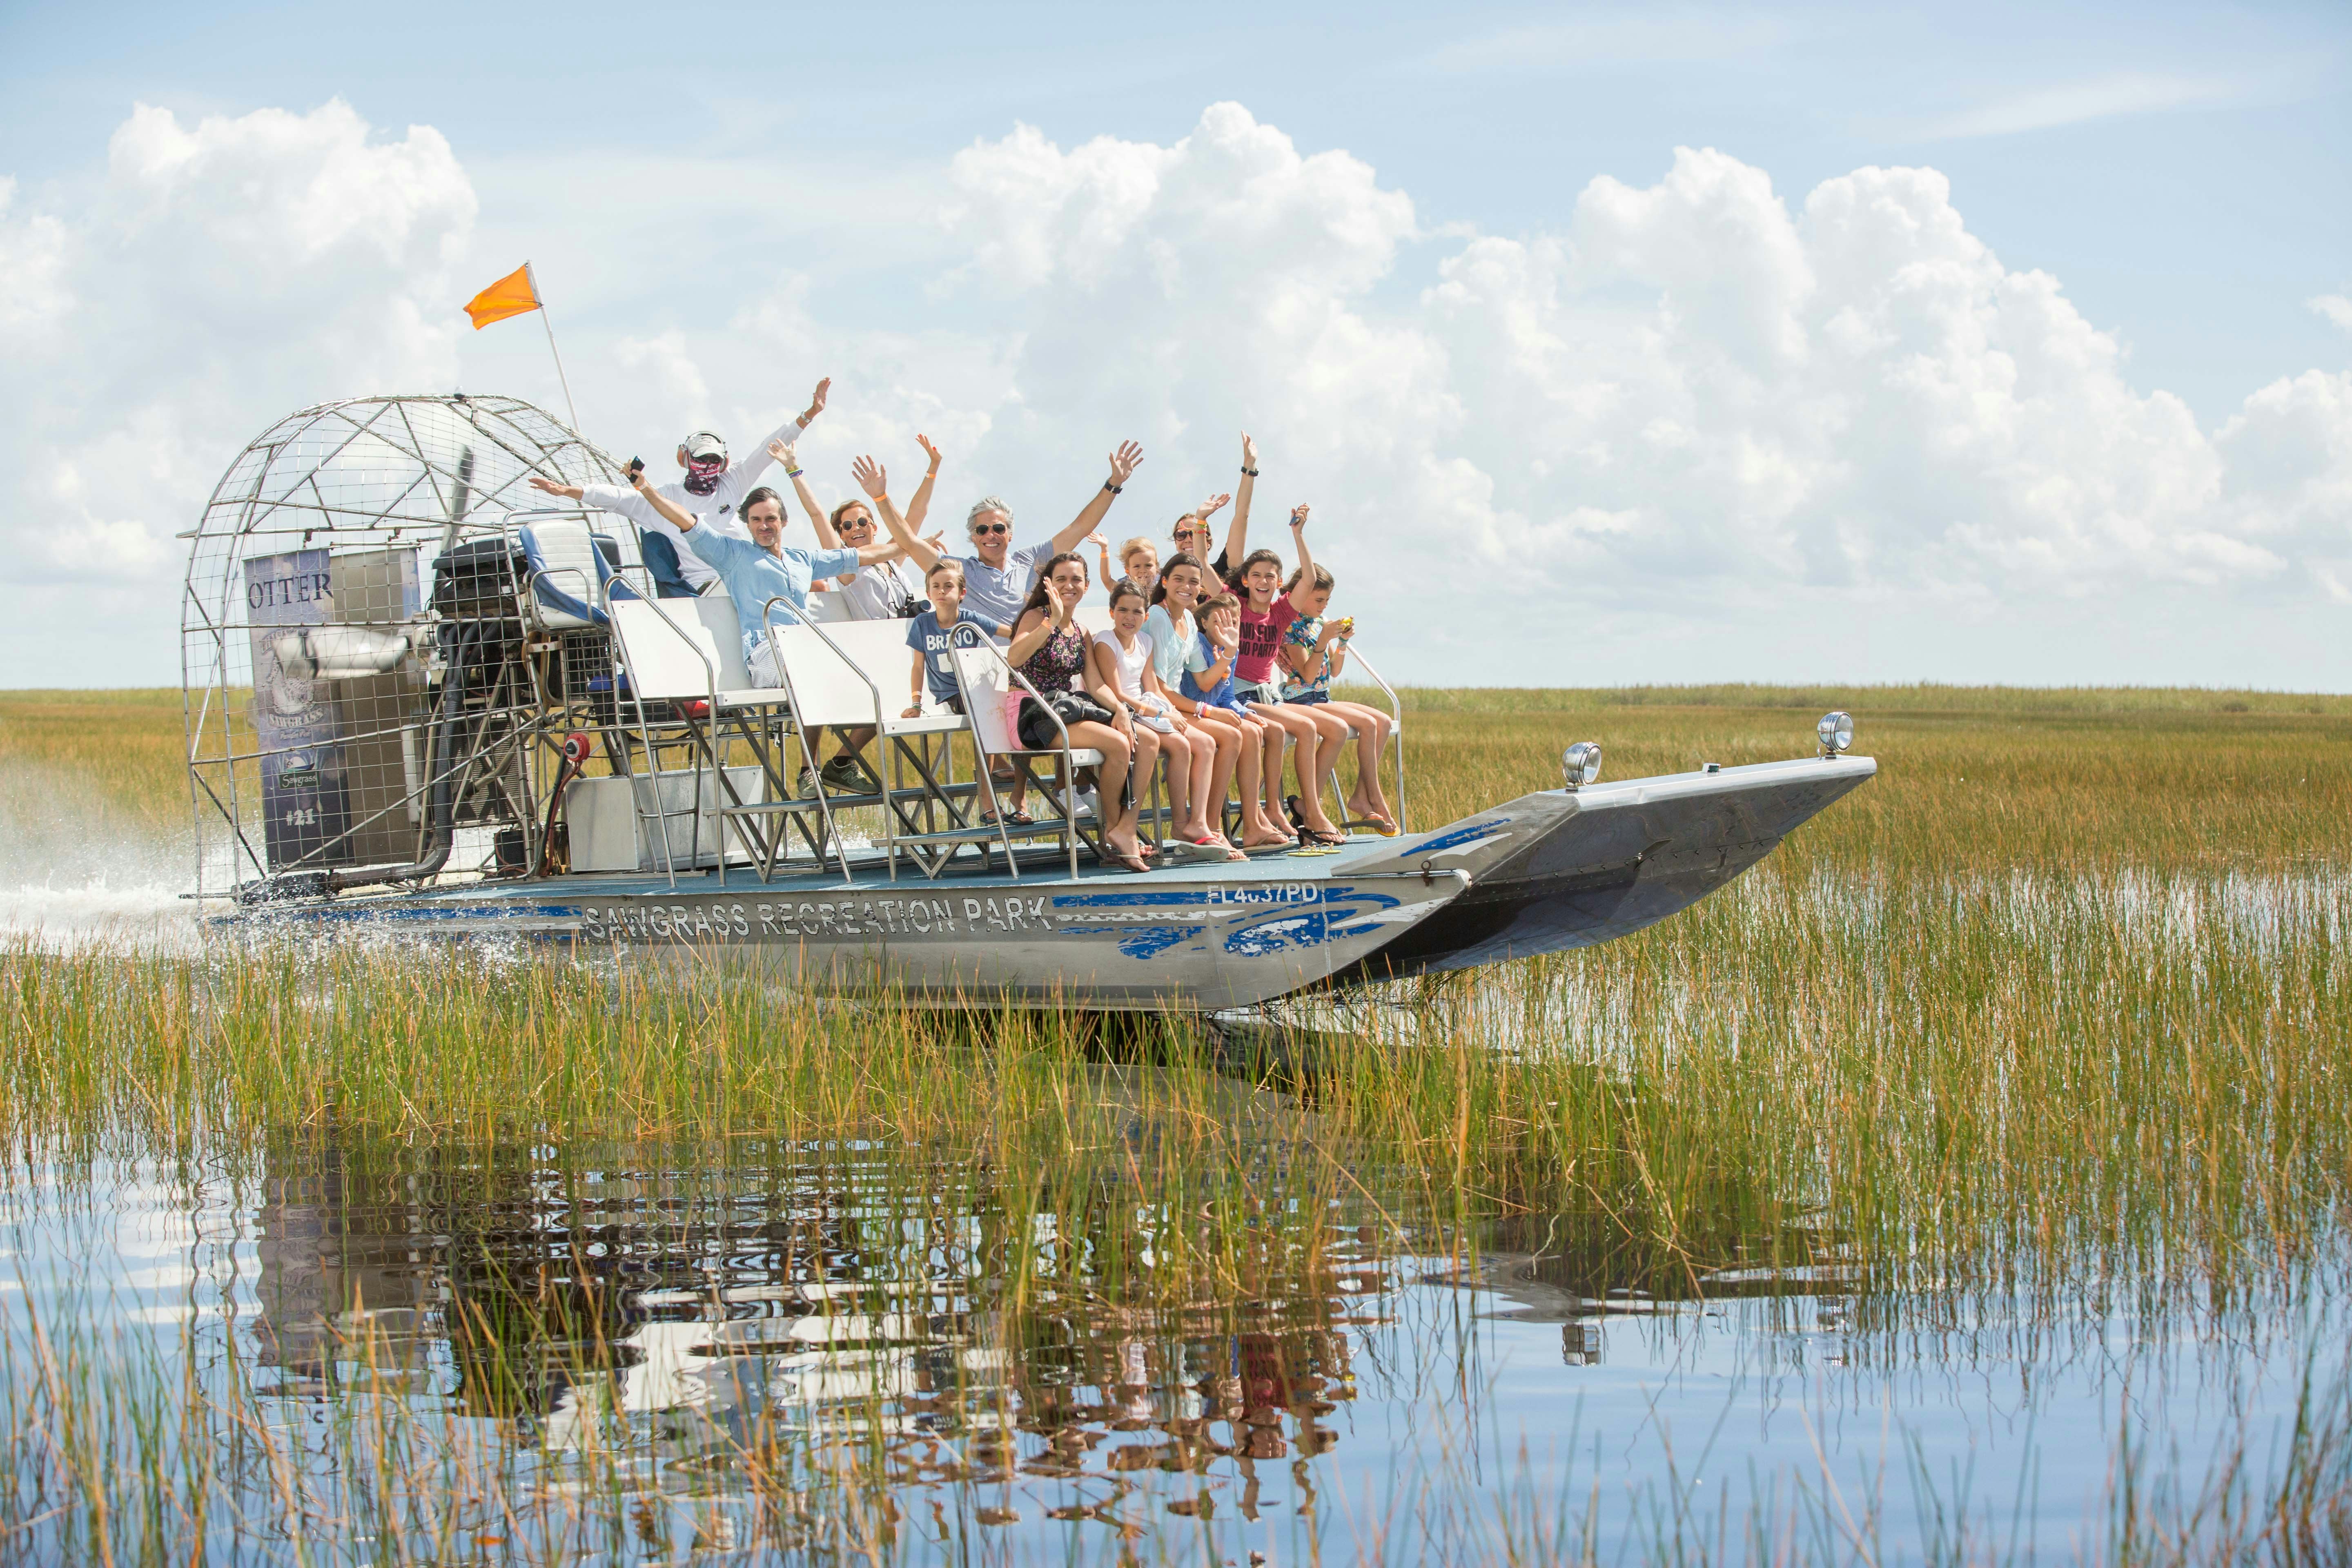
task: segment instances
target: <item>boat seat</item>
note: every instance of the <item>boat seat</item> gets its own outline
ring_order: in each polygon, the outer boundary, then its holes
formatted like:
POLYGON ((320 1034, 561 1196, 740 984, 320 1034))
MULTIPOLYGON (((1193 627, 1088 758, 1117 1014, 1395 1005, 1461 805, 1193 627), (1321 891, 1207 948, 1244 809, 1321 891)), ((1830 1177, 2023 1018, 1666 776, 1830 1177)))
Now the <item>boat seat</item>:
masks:
POLYGON ((607 625, 608 586, 618 574, 618 543, 610 537, 594 533, 584 520, 546 519, 517 529, 516 537, 525 557, 530 601, 541 625, 551 631, 575 630, 607 625))
MULTIPOLYGON (((1085 747, 1060 747, 1041 751, 1023 747, 1005 721, 1006 693, 1025 685, 992 641, 950 648, 950 652, 975 744, 983 760, 1001 757, 1011 761, 1024 777, 1034 779, 1034 762, 1051 757, 1072 769, 1100 765, 1106 759, 1099 750, 1085 747)), ((1076 848, 1084 837, 1101 854, 1103 849, 1076 821, 1061 813, 1056 793, 1048 787, 1043 793, 1048 809, 1036 826, 1060 835, 1068 851, 1070 876, 1077 877, 1076 848)))
POLYGON ((853 623, 856 618, 846 597, 838 592, 811 592, 807 598, 804 622, 827 625, 853 623))
MULTIPOLYGON (((841 796, 844 805, 879 805, 885 819, 876 840, 883 849, 894 880, 902 851, 930 877, 937 877, 960 847, 997 844, 1013 864, 1009 832, 1002 823, 974 821, 970 806, 985 786, 955 782, 952 736, 975 734, 971 720, 954 712, 904 715, 902 700, 912 665, 905 619, 815 621, 816 607, 839 595, 812 595, 808 620, 773 626, 771 637, 797 721, 811 736, 820 728, 872 728, 882 737, 883 782, 879 792, 841 796), (934 751, 934 739, 951 742, 934 751)), ((819 773, 814 793, 829 823, 835 793, 819 773)), ((784 622, 792 613, 779 604, 774 619, 784 622)))

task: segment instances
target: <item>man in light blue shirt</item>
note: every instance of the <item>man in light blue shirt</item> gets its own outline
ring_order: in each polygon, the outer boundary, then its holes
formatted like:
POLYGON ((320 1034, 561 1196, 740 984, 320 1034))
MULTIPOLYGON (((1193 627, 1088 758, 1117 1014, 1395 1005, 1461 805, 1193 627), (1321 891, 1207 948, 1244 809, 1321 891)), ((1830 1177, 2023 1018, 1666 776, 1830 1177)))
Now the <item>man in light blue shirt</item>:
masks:
MULTIPOLYGON (((887 542, 855 549, 844 548, 810 552, 782 544, 784 513, 782 499, 772 488, 760 486, 746 496, 738 512, 749 540, 717 532, 645 481, 642 473, 631 475, 633 486, 655 511, 678 531, 692 551, 719 575, 735 606, 742 635, 746 665, 755 684, 767 689, 783 685, 781 665, 766 632, 764 610, 770 600, 781 597, 796 612, 804 612, 812 582, 857 572, 863 566, 899 556, 898 546, 887 542)), ((845 749, 825 765, 823 775, 826 786, 863 793, 880 787, 877 780, 857 762, 856 753, 877 731, 870 728, 836 730, 845 749)), ((779 627, 797 623, 781 613, 775 619, 779 627)))
MULTIPOLYGON (((901 552, 892 543, 810 552, 782 544, 785 513, 777 490, 762 486, 747 494, 738 512, 749 539, 714 531, 636 475, 631 476, 635 491, 684 537, 689 549, 718 574, 735 605, 742 632, 744 658, 756 684, 766 688, 782 684, 781 674, 767 642, 763 611, 770 599, 782 597, 797 612, 803 612, 814 581, 855 573, 866 564, 897 558, 901 552)), ((796 624, 788 617, 779 617, 778 625, 796 624)))

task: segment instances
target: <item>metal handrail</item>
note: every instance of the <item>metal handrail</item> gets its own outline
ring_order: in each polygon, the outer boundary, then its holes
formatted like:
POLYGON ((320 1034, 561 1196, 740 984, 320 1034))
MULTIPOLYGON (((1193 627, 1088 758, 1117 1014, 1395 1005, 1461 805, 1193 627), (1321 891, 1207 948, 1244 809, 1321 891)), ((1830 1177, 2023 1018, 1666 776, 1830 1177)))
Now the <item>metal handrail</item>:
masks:
MULTIPOLYGON (((835 824, 820 769, 815 766, 815 742, 801 715, 802 708, 780 645, 775 640, 777 628, 772 617, 778 605, 785 605, 799 625, 817 630, 826 646, 866 684, 875 696, 877 736, 879 728, 879 689, 805 614, 804 605, 795 605, 784 595, 772 595, 761 607, 762 637, 775 648, 772 658, 802 738, 827 837, 833 842, 845 885, 854 885, 854 875, 846 859, 845 847, 835 824)), ((884 830, 891 880, 895 881, 895 838, 888 823, 889 813, 886 808, 884 830)))
MULTIPOLYGON (((631 702, 637 713, 639 736, 650 767, 654 813, 661 840, 665 873, 672 889, 677 885, 676 870, 667 826, 667 816, 659 795, 660 770, 656 757, 643 697, 632 682, 631 702)), ((658 599, 647 598, 642 600, 687 647, 705 668, 709 697, 707 714, 715 726, 719 704, 715 665, 690 637, 659 607, 658 599)), ((698 839, 700 769, 697 766, 694 798, 698 839)), ((724 866, 724 849, 719 850, 722 872, 724 866)))
POLYGON ((1400 833, 1408 832, 1404 753, 1401 701, 1393 689, 1367 658, 1353 647, 1351 642, 1348 651, 1361 666, 1386 697, 1390 706, 1391 721, 1391 738, 1394 742, 1397 792, 1395 826, 1400 833))
MULTIPOLYGON (((1025 676, 1011 664, 1008 656, 991 640, 985 638, 971 646, 983 649, 999 662, 1010 679, 1038 701, 1055 723, 1058 735, 1066 792, 1061 814, 1071 880, 1078 879, 1077 840, 1075 813, 1069 808, 1075 804, 1076 766, 1069 742, 1067 726, 1025 676)), ((1011 737, 1015 743, 1013 754, 1039 754, 1021 744, 1016 724, 1011 737)), ((1007 833, 1005 837, 1008 865, 1015 880, 1019 878, 1007 833)), ((1001 829, 1003 826, 1003 816, 1000 807, 997 815, 1001 829)), ((995 795, 992 787, 990 792, 992 804, 995 795)), ((974 732, 977 739, 978 726, 974 721, 974 732)), ((1098 816, 1097 832, 1103 826, 1098 816)))

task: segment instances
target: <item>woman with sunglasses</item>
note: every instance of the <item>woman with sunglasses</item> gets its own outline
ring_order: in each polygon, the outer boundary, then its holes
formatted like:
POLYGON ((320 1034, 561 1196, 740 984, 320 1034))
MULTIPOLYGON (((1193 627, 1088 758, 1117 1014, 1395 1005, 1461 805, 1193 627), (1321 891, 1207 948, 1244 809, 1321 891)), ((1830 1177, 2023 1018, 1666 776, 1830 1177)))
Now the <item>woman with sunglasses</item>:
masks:
MULTIPOLYGON (((924 600, 923 575, 901 552, 891 559, 861 569, 857 574, 815 584, 816 590, 840 592, 853 618, 860 620, 903 618, 916 615, 924 600)), ((783 455, 783 468, 821 544, 857 549, 877 542, 888 542, 866 500, 853 498, 835 506, 828 515, 818 504, 790 450, 783 455)), ((939 449, 922 434, 916 437, 929 457, 929 467, 905 512, 908 530, 918 531, 925 519, 942 459, 939 449)), ((936 548, 943 543, 944 536, 934 534, 927 541, 936 548)))

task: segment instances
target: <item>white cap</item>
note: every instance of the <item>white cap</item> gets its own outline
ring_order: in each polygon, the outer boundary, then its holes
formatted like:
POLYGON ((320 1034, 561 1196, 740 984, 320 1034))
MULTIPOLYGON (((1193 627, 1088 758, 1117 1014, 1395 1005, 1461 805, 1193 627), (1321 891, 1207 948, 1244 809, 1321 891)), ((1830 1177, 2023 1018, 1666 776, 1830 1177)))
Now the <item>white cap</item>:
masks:
POLYGON ((704 460, 714 458, 724 460, 729 455, 726 444, 719 436, 708 431, 698 431, 688 436, 683 444, 689 458, 704 460))

